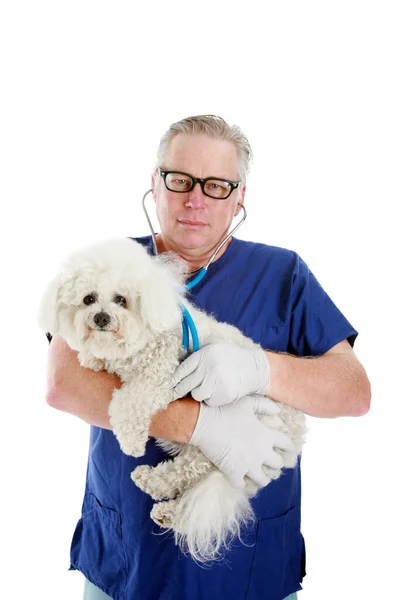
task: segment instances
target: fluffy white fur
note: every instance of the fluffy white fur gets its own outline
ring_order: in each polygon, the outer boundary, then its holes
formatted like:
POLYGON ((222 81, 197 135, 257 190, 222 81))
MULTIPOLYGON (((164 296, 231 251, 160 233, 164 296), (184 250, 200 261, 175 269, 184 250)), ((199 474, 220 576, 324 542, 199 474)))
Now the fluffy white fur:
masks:
MULTIPOLYGON (((184 298, 184 286, 182 282, 182 261, 164 255, 156 258, 151 257, 141 245, 131 240, 122 239, 103 242, 79 251, 68 258, 42 298, 39 322, 44 331, 62 336, 72 349, 77 350, 80 363, 85 367, 117 374, 123 382, 121 389, 115 389, 109 410, 110 422, 123 452, 136 457, 144 455, 151 418, 156 412, 165 408, 173 399, 170 382, 175 369, 183 358, 180 302, 188 308, 196 325, 201 346, 216 337, 244 347, 254 346, 254 342, 232 326, 217 321, 191 305, 184 298)), ((152 519, 163 528, 174 530, 175 541, 196 560, 202 562, 216 559, 233 538, 240 535, 241 525, 255 518, 249 500, 259 490, 249 479, 244 490, 235 489, 223 474, 194 446, 158 440, 159 444, 173 457, 153 468, 146 465, 136 468, 132 475, 135 484, 157 501, 151 512, 152 519)), ((303 443, 305 431, 304 414, 283 404, 279 415, 259 417, 264 424, 287 433, 297 449, 294 453, 281 452, 285 468, 294 468, 303 443)), ((269 480, 279 478, 281 470, 263 467, 269 480)))

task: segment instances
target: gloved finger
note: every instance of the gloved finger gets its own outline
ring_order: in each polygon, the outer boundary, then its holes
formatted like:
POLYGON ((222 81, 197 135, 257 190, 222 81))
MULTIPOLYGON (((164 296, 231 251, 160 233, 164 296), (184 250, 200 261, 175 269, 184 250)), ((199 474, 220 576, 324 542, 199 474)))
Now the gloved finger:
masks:
MULTIPOLYGON (((207 397, 208 398, 204 398, 204 400, 207 405, 211 407, 225 406, 229 404, 233 405, 236 401, 237 400, 230 400, 230 398, 225 395, 218 393, 213 392, 213 393, 208 392, 207 397)), ((192 394, 193 396, 193 392, 192 390, 192 394)), ((194 399, 198 399, 197 397, 194 399)), ((197 391, 196 394, 197 396, 197 391)))
POLYGON ((172 401, 174 401, 178 399, 182 398, 184 397, 179 394, 179 392, 178 394, 174 388, 172 391, 173 396, 172 401))
POLYGON ((254 470, 250 470, 247 474, 247 477, 252 480, 255 484, 261 488, 264 487, 270 483, 271 479, 265 475, 261 469, 252 469, 254 470))
POLYGON ((255 396, 256 400, 256 411, 255 409, 256 414, 261 414, 273 416, 279 414, 281 410, 281 408, 279 404, 270 398, 259 395, 255 396))
POLYGON ((176 387, 179 382, 188 376, 196 370, 201 358, 202 354, 202 350, 201 349, 193 353, 187 358, 178 366, 171 379, 171 386, 176 387))
MULTIPOLYGON (((200 372, 195 371, 195 372, 186 377, 179 383, 174 387, 173 391, 177 396, 179 398, 185 397, 194 390, 199 389, 203 382, 204 375, 200 372)), ((198 393, 198 397, 194 397, 194 399, 199 400, 203 400, 202 393, 201 389, 198 393)))
POLYGON ((216 402, 212 403, 207 402, 213 394, 215 390, 215 381, 214 384, 208 380, 202 382, 199 386, 192 389, 191 392, 192 398, 200 402, 206 401, 209 406, 219 406, 218 398, 216 402))
POLYGON ((263 464, 264 464, 274 469, 281 469, 283 466, 283 460, 281 456, 276 452, 272 449, 268 449, 268 450, 265 454, 263 460, 263 464))
POLYGON ((281 409, 280 405, 271 399, 263 396, 254 394, 255 395, 244 396, 242 399, 252 404, 254 414, 267 415, 273 416, 279 414, 281 409))
POLYGON ((282 450, 289 452, 295 452, 295 446, 291 439, 284 433, 280 431, 276 430, 275 433, 273 442, 273 446, 282 450))
POLYGON ((180 391, 175 388, 172 390, 173 398, 172 402, 173 401, 185 398, 190 395, 190 392, 185 393, 180 391))
POLYGON ((227 474, 229 473, 225 473, 226 477, 228 478, 230 482, 233 486, 234 487, 238 489, 243 489, 245 486, 245 482, 243 477, 239 475, 238 475, 233 472, 234 473, 227 474))

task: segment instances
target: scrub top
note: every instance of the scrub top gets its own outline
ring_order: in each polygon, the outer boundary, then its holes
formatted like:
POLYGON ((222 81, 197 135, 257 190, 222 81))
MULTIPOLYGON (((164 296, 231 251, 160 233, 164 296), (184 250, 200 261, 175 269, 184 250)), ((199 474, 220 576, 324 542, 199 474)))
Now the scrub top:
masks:
MULTIPOLYGON (((134 458, 123 454, 112 431, 91 426, 86 484, 81 517, 76 527, 71 546, 71 569, 81 571, 87 579, 115 600, 280 600, 300 589, 305 570, 305 545, 300 529, 300 506, 301 492, 300 459, 295 469, 284 469, 281 476, 262 489, 252 501, 257 522, 244 528, 240 539, 235 540, 222 559, 207 566, 199 566, 188 556, 183 555, 175 544, 172 535, 156 525, 149 517, 154 501, 134 485, 129 474, 140 464, 155 465, 168 458, 150 437, 144 457, 134 458)), ((294 251, 233 238, 225 253, 210 266, 204 279, 191 290, 188 297, 193 303, 219 320, 234 325, 265 349, 301 356, 321 355, 346 338, 353 345, 357 333, 327 295, 302 259, 294 251)), ((152 252, 152 242, 149 236, 137 240, 152 252)))

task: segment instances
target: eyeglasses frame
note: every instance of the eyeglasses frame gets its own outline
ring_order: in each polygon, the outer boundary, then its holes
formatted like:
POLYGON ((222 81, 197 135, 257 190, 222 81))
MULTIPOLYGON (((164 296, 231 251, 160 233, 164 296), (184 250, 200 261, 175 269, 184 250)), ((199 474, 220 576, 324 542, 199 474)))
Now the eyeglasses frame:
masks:
POLYGON ((203 193, 206 196, 216 200, 227 200, 234 190, 237 189, 241 181, 235 182, 226 179, 215 177, 208 177, 204 179, 198 178, 193 177, 191 174, 183 172, 172 170, 164 170, 159 167, 159 172, 164 182, 166 189, 172 192, 177 193, 187 193, 194 189, 195 185, 199 183, 203 193), (182 191, 172 190, 168 187, 166 183, 166 179, 167 175, 172 173, 185 175, 191 178, 192 182, 191 187, 187 190, 182 191), (218 198, 207 193, 204 188, 205 184, 209 181, 221 181, 230 184, 231 188, 228 195, 223 198, 218 198))

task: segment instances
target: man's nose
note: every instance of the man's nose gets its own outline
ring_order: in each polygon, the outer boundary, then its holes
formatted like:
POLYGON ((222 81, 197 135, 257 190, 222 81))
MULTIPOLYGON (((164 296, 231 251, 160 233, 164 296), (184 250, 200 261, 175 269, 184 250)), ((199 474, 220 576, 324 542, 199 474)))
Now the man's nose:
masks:
POLYGON ((188 203, 193 208, 199 209, 200 208, 204 208, 206 201, 206 196, 203 194, 201 186, 197 181, 194 187, 188 194, 188 203))

